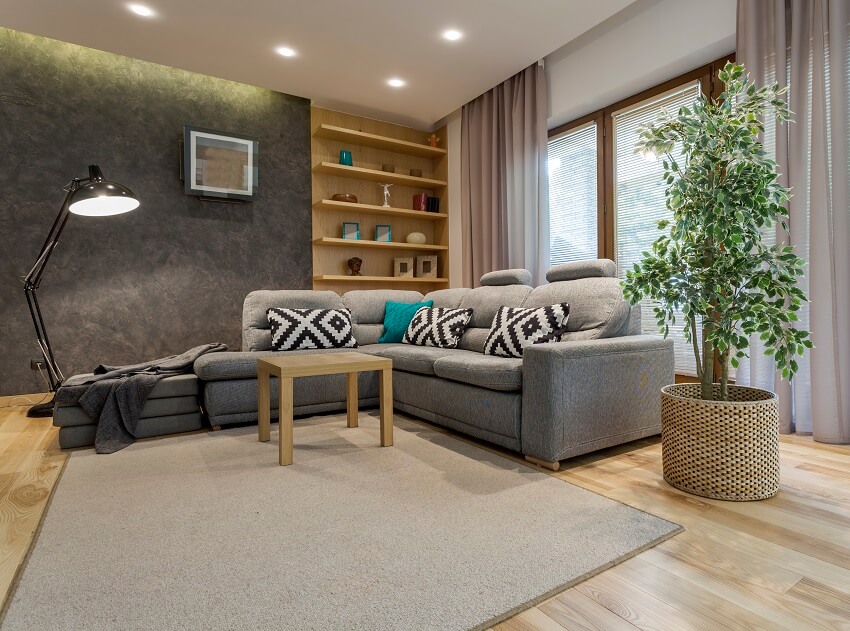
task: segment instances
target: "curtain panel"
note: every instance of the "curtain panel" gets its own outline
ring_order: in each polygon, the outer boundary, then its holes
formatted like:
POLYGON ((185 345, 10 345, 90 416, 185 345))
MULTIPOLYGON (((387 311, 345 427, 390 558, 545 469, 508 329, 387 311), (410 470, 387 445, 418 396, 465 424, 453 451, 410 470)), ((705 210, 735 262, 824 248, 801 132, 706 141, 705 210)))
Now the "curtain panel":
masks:
POLYGON ((742 364, 737 373, 738 383, 774 390, 780 395, 781 431, 813 435, 816 441, 831 443, 850 443, 850 210, 848 145, 850 141, 850 2, 846 0, 738 0, 737 57, 758 85, 775 81, 789 88, 787 96, 795 121, 787 126, 778 126, 768 119, 764 140, 766 150, 775 156, 782 182, 793 190, 789 205, 790 233, 779 230, 766 236, 792 245, 807 264, 807 273, 800 284, 811 300, 800 313, 800 326, 810 329, 815 348, 802 358, 799 371, 790 386, 779 379, 774 364, 757 338, 752 340, 750 360, 742 364))
POLYGON ((547 84, 542 64, 535 63, 464 106, 462 110, 461 148, 462 196, 463 281, 466 287, 478 286, 481 275, 497 269, 524 268, 530 270, 536 283, 542 283, 549 264, 549 234, 547 164, 547 84))

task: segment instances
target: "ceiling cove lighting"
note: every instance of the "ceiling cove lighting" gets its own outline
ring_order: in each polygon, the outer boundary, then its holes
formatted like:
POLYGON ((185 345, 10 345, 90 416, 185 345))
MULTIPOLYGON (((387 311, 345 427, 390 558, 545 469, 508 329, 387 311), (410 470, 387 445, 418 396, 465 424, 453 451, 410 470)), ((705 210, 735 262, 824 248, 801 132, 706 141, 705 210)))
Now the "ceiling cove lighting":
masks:
POLYGON ((284 57, 293 57, 297 54, 295 50, 290 47, 282 46, 277 48, 276 47, 276 52, 280 55, 284 57))
POLYGON ((151 8, 145 5, 139 4, 129 4, 128 6, 129 10, 139 16, 144 17, 155 17, 155 12, 151 8))
POLYGON ((463 37, 463 33, 457 30, 453 29, 448 29, 441 34, 443 38, 449 41, 457 41, 463 37))
POLYGON ((397 78, 392 78, 387 81, 388 85, 395 88, 400 88, 406 85, 406 83, 404 80, 397 78))

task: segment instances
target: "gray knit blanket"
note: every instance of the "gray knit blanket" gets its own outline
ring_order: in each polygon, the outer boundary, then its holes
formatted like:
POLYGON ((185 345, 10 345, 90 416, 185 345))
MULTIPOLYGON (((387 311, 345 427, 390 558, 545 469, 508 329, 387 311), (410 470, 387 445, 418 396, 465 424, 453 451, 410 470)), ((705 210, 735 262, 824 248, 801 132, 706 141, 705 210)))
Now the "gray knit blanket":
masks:
POLYGON ((57 405, 77 405, 97 424, 95 446, 97 453, 113 453, 134 443, 137 424, 145 401, 160 379, 171 376, 191 372, 194 361, 203 354, 228 350, 225 344, 216 343, 198 346, 183 353, 138 364, 125 366, 98 366, 92 375, 80 375, 66 380, 56 393, 55 401, 57 405))

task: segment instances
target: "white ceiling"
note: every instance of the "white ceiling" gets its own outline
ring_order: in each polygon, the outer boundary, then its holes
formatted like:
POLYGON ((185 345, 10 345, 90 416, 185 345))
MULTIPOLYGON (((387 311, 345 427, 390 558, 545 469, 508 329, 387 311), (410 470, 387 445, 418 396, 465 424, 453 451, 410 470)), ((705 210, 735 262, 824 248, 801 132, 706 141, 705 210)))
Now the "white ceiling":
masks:
POLYGON ((314 104, 427 129, 447 114, 631 4, 634 0, 135 0, 158 12, 155 18, 141 18, 130 12, 123 0, 27 0, 0 2, 0 26, 313 99, 314 104), (458 42, 447 42, 439 36, 447 28, 459 29, 466 35, 458 42), (284 58, 273 52, 277 46, 288 46, 299 52, 296 58, 284 58), (408 86, 396 90, 385 85, 390 76, 405 79, 408 86))

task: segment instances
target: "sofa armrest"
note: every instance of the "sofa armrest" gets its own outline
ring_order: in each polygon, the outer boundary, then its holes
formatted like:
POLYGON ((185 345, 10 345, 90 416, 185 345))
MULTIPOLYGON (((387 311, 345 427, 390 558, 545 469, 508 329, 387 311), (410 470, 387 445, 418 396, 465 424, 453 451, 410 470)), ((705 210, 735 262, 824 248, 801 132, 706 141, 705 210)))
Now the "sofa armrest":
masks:
POLYGON ((656 336, 635 335, 613 338, 534 345, 525 348, 523 359, 523 392, 521 438, 522 453, 538 459, 553 462, 660 432, 660 388, 674 382, 674 360, 673 341, 656 336))

